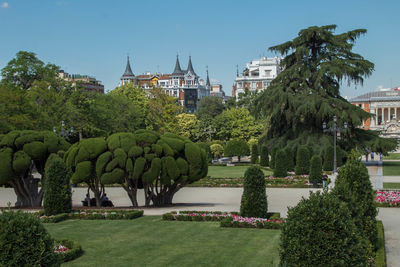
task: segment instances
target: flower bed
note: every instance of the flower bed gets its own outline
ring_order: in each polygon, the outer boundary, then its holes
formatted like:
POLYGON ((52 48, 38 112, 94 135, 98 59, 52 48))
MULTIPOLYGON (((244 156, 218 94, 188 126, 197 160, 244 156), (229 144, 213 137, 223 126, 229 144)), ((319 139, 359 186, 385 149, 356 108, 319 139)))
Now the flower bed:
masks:
POLYGON ((59 257, 62 262, 65 262, 73 260, 79 257, 82 253, 83 252, 81 247, 77 242, 64 239, 65 240, 56 240, 55 242, 56 244, 53 252, 60 256, 59 257))
POLYGON ((375 201, 377 204, 377 206, 384 207, 400 207, 400 191, 387 190, 383 190, 381 191, 377 191, 376 193, 376 197, 375 201))
POLYGON ((268 213, 268 219, 262 218, 252 218, 242 217, 236 212, 219 212, 197 211, 182 211, 178 212, 173 212, 167 213, 162 216, 163 220, 190 221, 221 221, 221 227, 242 227, 253 228, 276 229, 280 229, 282 224, 284 221, 280 217, 280 213, 268 213))
POLYGON ((43 215, 43 210, 37 213, 42 223, 56 223, 64 220, 71 219, 80 219, 93 220, 104 219, 109 220, 134 219, 143 216, 143 210, 75 210, 71 213, 68 213, 49 216, 43 215))

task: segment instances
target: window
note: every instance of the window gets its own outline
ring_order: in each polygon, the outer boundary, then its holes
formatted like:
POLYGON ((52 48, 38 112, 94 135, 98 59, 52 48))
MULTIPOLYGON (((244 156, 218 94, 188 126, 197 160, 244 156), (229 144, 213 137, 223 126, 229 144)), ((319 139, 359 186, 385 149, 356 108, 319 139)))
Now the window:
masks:
POLYGON ((271 70, 265 70, 265 76, 267 77, 271 76, 271 70))
POLYGON ((264 81, 263 83, 263 87, 266 88, 269 86, 270 82, 268 81, 264 81))
POLYGON ((251 88, 255 89, 256 87, 256 82, 252 82, 251 87, 251 88))
POLYGON ((238 84, 238 88, 242 88, 242 83, 240 81, 238 84))
POLYGON ((175 80, 174 83, 174 85, 178 86, 178 80, 175 80))
POLYGON ((187 81, 187 85, 191 85, 192 83, 192 81, 187 81))

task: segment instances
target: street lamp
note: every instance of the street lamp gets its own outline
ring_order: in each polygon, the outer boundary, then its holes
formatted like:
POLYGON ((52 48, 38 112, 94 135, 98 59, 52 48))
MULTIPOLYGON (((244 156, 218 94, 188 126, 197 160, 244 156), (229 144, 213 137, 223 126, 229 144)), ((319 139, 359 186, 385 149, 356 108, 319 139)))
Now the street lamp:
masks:
MULTIPOLYGON (((64 138, 66 138, 68 136, 72 136, 74 132, 74 128, 72 127, 71 127, 69 132, 65 131, 65 123, 63 120, 61 123, 61 131, 59 133, 60 136, 64 138)), ((57 134, 57 131, 55 125, 53 128, 53 132, 57 134)))
POLYGON ((323 131, 326 132, 332 132, 334 137, 334 158, 333 169, 333 173, 337 173, 337 165, 336 150, 336 146, 337 132, 339 132, 344 129, 347 129, 347 122, 344 122, 343 127, 343 129, 338 127, 337 124, 337 119, 336 115, 334 116, 333 117, 333 125, 331 128, 327 128, 327 126, 326 122, 323 122, 323 131))
POLYGON ((216 132, 216 131, 215 127, 214 129, 211 129, 211 125, 207 128, 209 129, 205 129, 204 131, 209 134, 209 140, 211 143, 211 134, 216 132))

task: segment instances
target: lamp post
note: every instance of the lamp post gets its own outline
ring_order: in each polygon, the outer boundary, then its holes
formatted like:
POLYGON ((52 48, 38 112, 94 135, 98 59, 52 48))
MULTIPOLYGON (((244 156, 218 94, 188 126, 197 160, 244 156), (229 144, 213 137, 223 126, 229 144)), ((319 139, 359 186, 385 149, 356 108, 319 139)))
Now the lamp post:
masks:
MULTIPOLYGON (((61 137, 66 138, 68 136, 69 136, 73 135, 74 131, 74 129, 75 128, 71 127, 69 132, 65 130, 65 123, 63 120, 61 123, 61 131, 58 133, 61 137)), ((57 134, 57 131, 55 125, 53 128, 53 132, 57 134)))
POLYGON ((211 143, 211 134, 216 132, 216 131, 215 127, 214 129, 211 129, 211 125, 207 128, 209 129, 205 129, 204 131, 209 134, 209 140, 211 143))
MULTIPOLYGON (((326 132, 332 132, 334 137, 334 156, 333 169, 333 173, 337 173, 337 163, 336 150, 336 146, 337 132, 340 132, 342 129, 337 126, 337 119, 336 115, 334 116, 333 117, 333 126, 329 128, 327 128, 327 126, 326 122, 323 122, 323 131, 326 132)), ((347 128, 347 122, 344 122, 343 129, 348 129, 347 128)))

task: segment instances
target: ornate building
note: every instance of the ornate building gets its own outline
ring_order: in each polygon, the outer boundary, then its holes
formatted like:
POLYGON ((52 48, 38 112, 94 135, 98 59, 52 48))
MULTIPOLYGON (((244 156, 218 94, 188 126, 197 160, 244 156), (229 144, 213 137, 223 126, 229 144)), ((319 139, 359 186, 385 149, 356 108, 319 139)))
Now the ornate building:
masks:
POLYGON ((363 121, 362 128, 366 129, 377 130, 381 132, 381 136, 395 138, 400 139, 400 92, 399 88, 392 88, 390 89, 381 89, 380 91, 376 91, 364 94, 360 96, 350 99, 349 102, 360 107, 362 109, 375 115, 375 116, 370 119, 363 121))
POLYGON ((79 86, 85 90, 88 91, 92 91, 104 94, 104 85, 101 84, 101 81, 96 80, 96 78, 87 75, 75 74, 70 74, 63 71, 65 70, 60 70, 59 73, 59 77, 64 80, 69 81, 75 86, 79 86))
POLYGON ((245 69, 240 76, 237 70, 237 76, 234 83, 232 91, 232 95, 237 97, 247 89, 253 92, 258 92, 268 87, 271 82, 281 71, 280 67, 280 63, 281 59, 277 57, 271 58, 262 57, 262 58, 254 60, 246 64, 245 69))
POLYGON ((178 56, 177 55, 174 71, 170 74, 155 74, 147 73, 143 75, 139 75, 135 76, 132 71, 130 66, 129 57, 128 59, 125 73, 122 75, 120 84, 122 85, 128 82, 132 82, 145 90, 148 90, 154 87, 161 87, 166 94, 178 98, 180 103, 187 109, 187 112, 192 113, 196 111, 198 99, 210 95, 210 87, 208 73, 207 76, 208 84, 204 84, 204 81, 195 73, 190 56, 189 57, 188 66, 186 70, 182 70, 180 64, 178 56))

